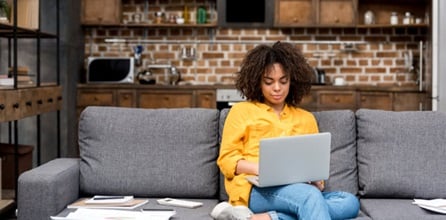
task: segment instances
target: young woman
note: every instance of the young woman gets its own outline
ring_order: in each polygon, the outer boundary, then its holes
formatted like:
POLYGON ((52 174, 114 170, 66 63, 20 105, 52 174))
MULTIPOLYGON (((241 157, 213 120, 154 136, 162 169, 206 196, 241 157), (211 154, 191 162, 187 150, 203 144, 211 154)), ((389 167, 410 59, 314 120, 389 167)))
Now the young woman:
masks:
POLYGON ((260 188, 252 185, 245 179, 245 175, 258 175, 259 142, 260 138, 315 133, 319 132, 316 120, 311 113, 298 107, 302 99, 310 90, 313 71, 300 51, 294 46, 288 43, 278 42, 271 46, 260 45, 251 50, 244 59, 236 79, 236 87, 249 101, 238 103, 232 107, 226 119, 222 137, 221 149, 217 163, 225 177, 225 185, 229 198, 229 202, 220 203, 213 209, 211 216, 217 220, 234 219, 306 220, 345 219, 356 217, 359 209, 359 202, 355 196, 346 192, 324 192, 324 181, 317 181, 309 183, 298 183, 281 186, 260 188))

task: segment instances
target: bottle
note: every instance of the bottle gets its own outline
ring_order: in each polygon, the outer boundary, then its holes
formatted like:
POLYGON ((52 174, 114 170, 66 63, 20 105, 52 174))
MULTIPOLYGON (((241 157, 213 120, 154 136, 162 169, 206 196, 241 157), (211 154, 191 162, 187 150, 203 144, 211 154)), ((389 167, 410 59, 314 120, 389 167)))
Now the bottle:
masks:
POLYGON ((364 17, 364 24, 370 25, 371 24, 375 24, 375 17, 373 12, 369 10, 365 12, 364 17))
POLYGON ((185 5, 183 11, 183 13, 184 23, 188 24, 190 21, 190 16, 188 7, 185 5))
POLYGON ((397 25, 398 23, 398 16, 397 12, 392 12, 390 18, 390 24, 393 25, 397 25))
POLYGON ((197 10, 197 24, 205 24, 207 21, 207 13, 205 8, 203 7, 205 6, 200 6, 197 10))

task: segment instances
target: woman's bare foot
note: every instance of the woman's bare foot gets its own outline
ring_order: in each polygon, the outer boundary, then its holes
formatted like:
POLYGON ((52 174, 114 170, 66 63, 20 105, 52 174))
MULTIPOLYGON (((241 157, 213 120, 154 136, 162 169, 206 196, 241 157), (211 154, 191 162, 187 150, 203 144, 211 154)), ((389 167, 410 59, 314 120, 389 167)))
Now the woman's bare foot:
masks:
POLYGON ((259 214, 255 214, 251 216, 250 220, 271 220, 271 219, 268 213, 261 213, 259 214))

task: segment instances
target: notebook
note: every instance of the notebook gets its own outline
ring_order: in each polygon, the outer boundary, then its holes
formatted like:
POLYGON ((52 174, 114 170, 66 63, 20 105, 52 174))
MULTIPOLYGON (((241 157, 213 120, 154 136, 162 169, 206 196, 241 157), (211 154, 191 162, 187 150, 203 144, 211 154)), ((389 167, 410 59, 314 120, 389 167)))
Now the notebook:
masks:
POLYGON ((259 187, 264 187, 282 185, 300 182, 305 182, 321 180, 326 180, 329 176, 331 139, 331 133, 327 132, 293 136, 261 139, 259 147, 259 176, 247 176, 246 179, 253 184, 259 187))

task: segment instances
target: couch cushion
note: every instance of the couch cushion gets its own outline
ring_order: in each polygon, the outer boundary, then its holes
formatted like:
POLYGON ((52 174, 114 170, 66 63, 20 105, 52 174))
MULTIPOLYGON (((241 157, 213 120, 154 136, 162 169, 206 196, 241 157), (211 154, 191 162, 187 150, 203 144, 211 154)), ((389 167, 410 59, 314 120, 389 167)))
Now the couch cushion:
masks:
MULTIPOLYGON (((221 143, 221 139, 224 125, 225 121, 230 109, 228 108, 224 109, 223 108, 220 112, 219 127, 219 143, 221 143)), ((220 180, 219 179, 220 184, 219 195, 219 199, 222 201, 228 201, 228 197, 229 198, 225 189, 224 180, 224 176, 220 171, 220 176, 219 174, 220 180)))
POLYGON ((356 131, 355 116, 353 112, 349 110, 332 110, 330 111, 313 112, 317 120, 320 133, 321 132, 330 132, 332 136, 331 156, 330 167, 330 176, 326 184, 326 191, 346 191, 356 195, 358 191, 357 161, 356 160, 356 131))
POLYGON ((128 194, 147 197, 173 197, 216 198, 217 194, 219 174, 216 162, 218 151, 218 126, 219 112, 215 109, 140 109, 109 107, 87 107, 81 115, 79 125, 79 142, 81 162, 80 167, 80 186, 82 192, 90 194, 128 194))
POLYGON ((437 220, 442 220, 446 219, 446 215, 431 212, 412 204, 413 200, 409 199, 367 199, 360 199, 361 211, 372 218, 374 220, 437 220))
POLYGON ((366 197, 421 198, 446 198, 446 171, 445 167, 446 149, 446 113, 428 111, 424 112, 397 112, 361 109, 356 112, 358 133, 358 163, 360 194, 366 197))

